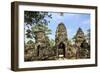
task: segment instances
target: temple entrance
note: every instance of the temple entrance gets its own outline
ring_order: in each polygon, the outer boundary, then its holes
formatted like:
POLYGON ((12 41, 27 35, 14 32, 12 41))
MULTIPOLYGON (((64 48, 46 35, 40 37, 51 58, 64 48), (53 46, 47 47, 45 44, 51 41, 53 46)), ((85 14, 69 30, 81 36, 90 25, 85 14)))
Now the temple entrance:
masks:
POLYGON ((65 45, 62 41, 58 46, 58 54, 59 58, 64 58, 65 56, 65 45))

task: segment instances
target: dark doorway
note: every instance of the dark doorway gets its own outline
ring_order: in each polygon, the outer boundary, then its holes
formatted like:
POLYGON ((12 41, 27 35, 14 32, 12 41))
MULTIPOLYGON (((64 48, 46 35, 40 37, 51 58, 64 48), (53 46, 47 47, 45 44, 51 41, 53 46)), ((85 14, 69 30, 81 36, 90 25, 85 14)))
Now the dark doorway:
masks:
POLYGON ((37 48, 37 56, 39 56, 40 45, 38 45, 37 48))
POLYGON ((65 56, 65 45, 62 41, 58 46, 58 55, 63 55, 64 58, 65 56))

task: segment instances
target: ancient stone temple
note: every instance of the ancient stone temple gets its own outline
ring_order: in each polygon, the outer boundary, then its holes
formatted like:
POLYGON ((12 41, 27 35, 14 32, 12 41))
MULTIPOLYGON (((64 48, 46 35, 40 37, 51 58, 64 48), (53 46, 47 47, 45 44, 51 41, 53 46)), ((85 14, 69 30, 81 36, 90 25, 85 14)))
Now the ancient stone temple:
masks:
POLYGON ((53 60, 64 59, 68 58, 66 59, 79 59, 90 58, 90 49, 89 45, 86 40, 84 33, 81 28, 78 28, 78 29, 75 36, 74 37, 75 41, 74 44, 70 44, 72 43, 68 40, 67 34, 67 30, 66 27, 63 23, 59 23, 61 24, 58 24, 57 29, 56 27, 55 38, 54 45, 52 46, 50 46, 50 40, 48 36, 46 35, 44 31, 40 30, 34 32, 35 37, 35 41, 34 42, 30 41, 26 44, 28 45, 25 45, 25 61, 29 61, 42 60, 53 60))
POLYGON ((81 44, 85 39, 84 33, 81 28, 78 28, 75 38, 75 42, 77 46, 80 46, 81 44))
POLYGON ((59 23, 61 24, 58 24, 58 26, 56 30, 55 41, 56 51, 56 55, 58 58, 61 57, 67 58, 67 39, 68 41, 67 36, 67 31, 65 25, 63 23, 59 23))

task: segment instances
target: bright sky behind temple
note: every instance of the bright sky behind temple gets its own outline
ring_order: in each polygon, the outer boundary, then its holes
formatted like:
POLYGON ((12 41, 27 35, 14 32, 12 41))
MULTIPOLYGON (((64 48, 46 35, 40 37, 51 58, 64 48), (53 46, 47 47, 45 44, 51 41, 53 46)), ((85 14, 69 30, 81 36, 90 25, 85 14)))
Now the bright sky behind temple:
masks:
POLYGON ((46 19, 50 20, 50 23, 48 24, 48 28, 52 30, 52 34, 49 35, 50 40, 51 39, 55 39, 55 34, 58 24, 62 22, 62 24, 63 22, 65 26, 66 26, 68 38, 69 39, 73 38, 73 37, 76 33, 79 27, 82 28, 83 32, 86 33, 89 28, 90 30, 90 14, 75 13, 63 13, 61 16, 61 13, 52 13, 48 12, 51 14, 52 14, 52 19, 48 19, 48 18, 46 19))
MULTIPOLYGON (((72 39, 76 33, 79 27, 82 28, 83 32, 86 33, 89 28, 90 30, 90 14, 78 13, 62 13, 51 12, 47 13, 52 15, 52 19, 51 19, 47 17, 45 17, 45 19, 50 21, 50 23, 48 23, 48 28, 52 30, 51 34, 52 33, 53 34, 48 35, 49 37, 49 39, 54 39, 55 41, 55 36, 57 27, 59 23, 64 23, 65 26, 67 30, 67 35, 68 39, 72 39)), ((25 42, 27 42, 29 40, 33 40, 34 42, 34 39, 29 39, 25 37, 25 42)))

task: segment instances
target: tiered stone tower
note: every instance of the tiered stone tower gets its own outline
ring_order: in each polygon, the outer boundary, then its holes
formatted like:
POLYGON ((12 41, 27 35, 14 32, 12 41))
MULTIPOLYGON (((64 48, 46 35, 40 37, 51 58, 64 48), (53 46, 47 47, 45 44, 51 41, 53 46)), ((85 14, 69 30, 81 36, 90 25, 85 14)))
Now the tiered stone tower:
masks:
POLYGON ((76 45, 80 47, 81 44, 85 39, 84 33, 81 28, 78 28, 75 38, 75 41, 76 45))
POLYGON ((59 23, 61 24, 58 24, 58 26, 56 30, 55 41, 56 51, 56 55, 59 59, 60 56, 64 58, 67 58, 67 39, 68 41, 67 36, 67 31, 65 25, 63 23, 59 23))

